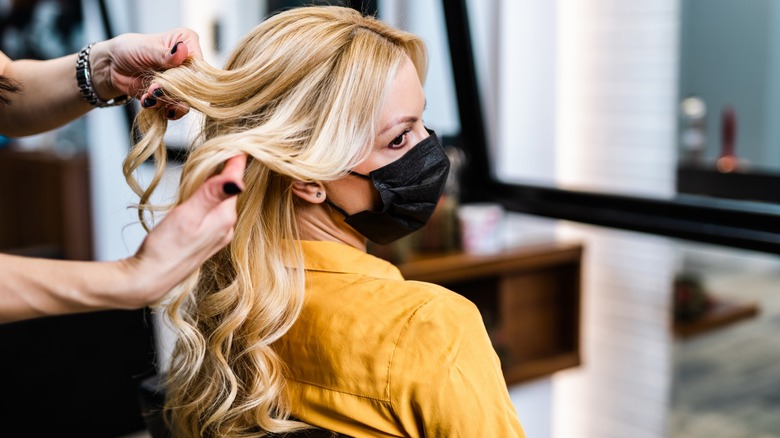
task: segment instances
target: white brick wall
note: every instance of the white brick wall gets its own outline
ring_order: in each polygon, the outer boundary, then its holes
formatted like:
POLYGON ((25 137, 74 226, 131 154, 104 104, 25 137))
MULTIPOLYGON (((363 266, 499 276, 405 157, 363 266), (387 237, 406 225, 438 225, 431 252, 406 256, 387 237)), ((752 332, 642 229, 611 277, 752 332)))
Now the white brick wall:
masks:
POLYGON ((559 229, 559 237, 583 242, 585 248, 582 285, 582 350, 583 366, 556 374, 553 378, 553 438, 660 438, 665 437, 670 406, 669 396, 672 382, 672 338, 670 328, 671 285, 679 263, 679 256, 672 240, 662 237, 565 222, 559 229))
POLYGON ((675 194, 676 142, 676 118, 679 8, 678 0, 558 0, 558 57, 557 180, 563 187, 617 193, 670 197, 675 194))

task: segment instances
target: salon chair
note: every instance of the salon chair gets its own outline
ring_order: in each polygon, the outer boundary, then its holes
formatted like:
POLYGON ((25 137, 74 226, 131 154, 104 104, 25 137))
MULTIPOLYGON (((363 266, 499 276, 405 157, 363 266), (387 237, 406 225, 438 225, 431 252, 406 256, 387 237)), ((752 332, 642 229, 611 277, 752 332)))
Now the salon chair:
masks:
MULTIPOLYGON (((139 392, 141 411, 148 430, 153 438, 173 438, 164 418, 162 410, 165 400, 165 393, 161 381, 160 376, 154 375, 143 380, 140 385, 139 392)), ((311 429, 292 433, 267 435, 271 437, 284 438, 349 438, 349 436, 322 429, 311 429)))

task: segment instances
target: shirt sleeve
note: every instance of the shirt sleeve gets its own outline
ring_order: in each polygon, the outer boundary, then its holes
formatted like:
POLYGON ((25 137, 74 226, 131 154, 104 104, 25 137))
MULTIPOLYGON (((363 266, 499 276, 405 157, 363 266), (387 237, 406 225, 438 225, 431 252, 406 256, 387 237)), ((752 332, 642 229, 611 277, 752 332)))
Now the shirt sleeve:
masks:
POLYGON ((399 337, 390 370, 389 396, 399 421, 410 436, 449 437, 521 437, 525 436, 510 399, 499 361, 489 339, 479 311, 473 303, 454 293, 445 291, 420 306, 410 317, 399 337))

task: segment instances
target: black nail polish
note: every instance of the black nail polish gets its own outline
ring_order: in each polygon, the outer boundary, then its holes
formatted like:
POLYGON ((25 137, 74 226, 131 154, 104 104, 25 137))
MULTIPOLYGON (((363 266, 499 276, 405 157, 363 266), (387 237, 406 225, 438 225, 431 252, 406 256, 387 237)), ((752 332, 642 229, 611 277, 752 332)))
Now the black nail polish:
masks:
POLYGON ((158 88, 153 91, 153 96, 158 98, 163 96, 164 92, 163 92, 162 88, 158 88))
POLYGON ((223 190, 225 194, 230 195, 236 195, 242 192, 242 189, 239 188, 237 184, 230 182, 223 184, 223 190))
POLYGON ((148 97, 143 101, 142 105, 144 108, 148 108, 153 106, 156 105, 157 101, 157 99, 153 97, 148 97))
POLYGON ((173 109, 172 109, 167 112, 167 117, 170 119, 174 119, 176 116, 176 111, 173 109))
POLYGON ((170 53, 173 54, 175 54, 177 50, 178 45, 183 43, 181 42, 181 40, 180 42, 177 42, 172 48, 170 53))

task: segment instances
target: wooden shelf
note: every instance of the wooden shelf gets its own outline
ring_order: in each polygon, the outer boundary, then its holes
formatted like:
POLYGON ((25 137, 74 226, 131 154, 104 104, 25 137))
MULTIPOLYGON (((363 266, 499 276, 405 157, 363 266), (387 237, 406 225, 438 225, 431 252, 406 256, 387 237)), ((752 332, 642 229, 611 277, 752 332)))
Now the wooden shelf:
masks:
POLYGON ((757 304, 753 302, 739 302, 723 299, 714 299, 708 310, 701 316, 689 322, 679 323, 673 324, 673 331, 676 337, 683 339, 721 328, 738 321, 744 320, 756 316, 759 310, 757 304))
POLYGON ((0 226, 0 251, 37 256, 48 256, 73 260, 88 260, 93 259, 90 197, 89 162, 86 153, 62 156, 52 152, 36 151, 23 151, 7 148, 0 150, 0 226))
POLYGON ((477 305, 499 356, 507 384, 514 384, 549 375, 553 372, 580 365, 580 277, 582 246, 578 244, 551 243, 514 248, 491 254, 482 255, 459 253, 440 255, 417 255, 398 266, 406 279, 437 283, 465 296, 477 305))

